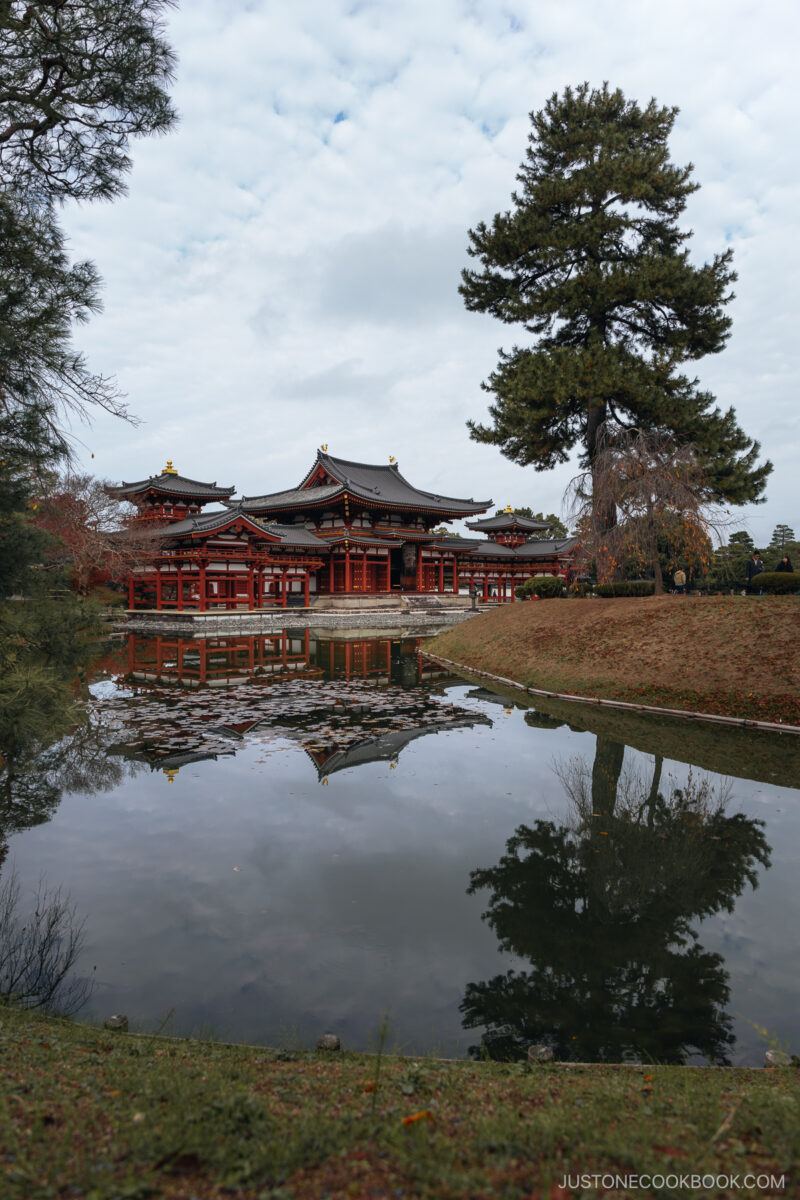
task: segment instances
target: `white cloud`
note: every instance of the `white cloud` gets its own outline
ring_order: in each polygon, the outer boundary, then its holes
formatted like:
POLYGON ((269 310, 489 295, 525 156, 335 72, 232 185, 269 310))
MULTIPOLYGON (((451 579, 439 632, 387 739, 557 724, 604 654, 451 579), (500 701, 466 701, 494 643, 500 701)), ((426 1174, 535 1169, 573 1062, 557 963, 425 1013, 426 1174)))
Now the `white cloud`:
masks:
POLYGON ((103 417, 85 437, 103 476, 134 478, 156 471, 168 455, 188 474, 230 482, 249 494, 297 483, 323 440, 341 456, 385 462, 391 452, 420 486, 558 510, 569 468, 539 475, 506 462, 497 449, 470 443, 464 421, 485 415, 487 400, 479 385, 496 363, 496 348, 524 338, 521 332, 464 311, 457 293, 469 226, 507 206, 528 133, 528 113, 568 83, 608 81, 644 103, 652 95, 681 109, 671 146, 676 161, 693 161, 701 187, 686 213, 698 260, 732 244, 739 274, 732 341, 723 355, 698 365, 701 378, 776 463, 767 504, 746 515, 760 541, 780 519, 800 527, 793 468, 800 449, 794 403, 800 366, 794 333, 798 276, 795 48, 800 17, 793 4, 676 0, 665 6, 569 0, 543 5, 510 0, 352 3, 324 0, 186 0, 172 20, 171 37, 181 59, 175 95, 183 117, 173 136, 137 145, 129 197, 111 206, 71 209, 66 215, 76 253, 95 259, 106 278, 106 312, 79 335, 95 368, 117 375, 143 425, 132 432, 103 417))

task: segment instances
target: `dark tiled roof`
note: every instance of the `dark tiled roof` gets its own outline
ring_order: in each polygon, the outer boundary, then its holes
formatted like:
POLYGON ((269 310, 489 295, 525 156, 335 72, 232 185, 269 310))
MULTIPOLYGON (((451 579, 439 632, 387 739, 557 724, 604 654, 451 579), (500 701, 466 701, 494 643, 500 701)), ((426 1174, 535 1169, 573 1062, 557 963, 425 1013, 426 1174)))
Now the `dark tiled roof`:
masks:
POLYGON ((345 489, 340 484, 332 484, 309 489, 298 488, 280 492, 252 497, 244 497, 241 503, 242 511, 251 512, 270 509, 291 508, 311 504, 316 505, 332 497, 342 494, 345 489))
POLYGON ((346 533, 333 534, 329 536, 319 535, 317 541, 323 541, 330 545, 339 545, 345 542, 356 543, 360 545, 365 545, 381 547, 396 548, 400 545, 400 539, 385 539, 352 530, 346 533))
POLYGON ((185 496, 197 499, 205 496, 211 499, 220 499, 231 496, 235 492, 235 487, 218 487, 216 483, 205 483, 167 472, 135 483, 123 482, 120 486, 107 488, 108 494, 122 498, 138 495, 151 490, 177 496, 185 496))
POLYGON ((577 536, 564 539, 537 541, 529 541, 515 548, 513 552, 516 557, 523 558, 540 558, 544 557, 551 558, 566 554, 572 551, 578 543, 577 536))
POLYGON ((401 475, 397 464, 382 465, 368 464, 338 459, 319 451, 314 465, 301 482, 300 488, 289 491, 245 500, 246 509, 251 510, 258 504, 261 508, 296 507, 334 497, 346 491, 358 498, 387 509, 400 508, 420 509, 442 515, 472 515, 486 510, 493 502, 447 497, 416 488, 401 475), (305 486, 320 466, 337 483, 309 488, 305 486))
POLYGON ((467 528, 478 531, 493 531, 517 528, 523 530, 540 531, 550 529, 549 523, 535 520, 512 512, 508 513, 503 512, 489 518, 467 523, 467 528))
POLYGON ((280 537, 282 543, 301 546, 313 546, 319 549, 326 549, 326 543, 309 530, 303 524, 291 525, 283 525, 259 520, 254 522, 268 533, 280 537))
POLYGON ((244 517, 254 528, 280 540, 283 545, 312 546, 321 551, 327 550, 327 544, 307 529, 304 524, 294 525, 281 525, 257 520, 234 505, 228 508, 187 518, 181 521, 159 526, 154 529, 155 535, 163 539, 178 538, 195 535, 210 534, 225 527, 238 517, 244 517))
POLYGON ((536 559, 557 557, 570 552, 578 542, 577 537, 555 540, 529 541, 515 548, 483 539, 469 539, 450 537, 439 537, 433 544, 434 549, 440 548, 449 551, 456 551, 477 559, 490 558, 536 559))
POLYGON ((162 525, 155 525, 151 532, 155 537, 166 538, 189 536, 195 533, 206 533, 225 526, 238 515, 236 509, 227 508, 223 510, 217 510, 186 518, 180 521, 162 525))

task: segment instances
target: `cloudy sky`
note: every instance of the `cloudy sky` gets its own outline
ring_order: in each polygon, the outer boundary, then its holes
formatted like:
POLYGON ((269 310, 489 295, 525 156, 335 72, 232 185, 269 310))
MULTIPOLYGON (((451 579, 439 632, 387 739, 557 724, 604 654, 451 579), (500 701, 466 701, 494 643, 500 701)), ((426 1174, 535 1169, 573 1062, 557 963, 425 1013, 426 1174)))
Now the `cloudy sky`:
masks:
POLYGON ((84 462, 102 477, 136 479, 157 472, 169 456, 183 473, 255 494, 297 484, 323 442, 340 457, 386 463, 392 454, 413 482, 433 490, 558 512, 571 468, 540 474, 508 463, 496 448, 470 442, 464 421, 485 416, 487 397, 479 387, 515 330, 464 309, 457 291, 469 226, 507 207, 529 130, 529 112, 567 84, 608 82, 644 104, 651 96, 681 109, 671 144, 675 161, 692 161, 701 187, 686 210, 697 262, 732 244, 739 276, 731 342, 724 353, 698 365, 699 376, 775 463, 766 504, 743 511, 744 521, 759 543, 783 520, 800 532, 800 435, 795 414, 800 352, 795 329, 799 272, 796 61, 800 8, 787 0, 548 0, 185 0, 170 20, 170 37, 181 61, 174 93, 182 123, 170 137, 136 144, 129 196, 113 204, 70 209, 64 215, 75 255, 94 259, 105 277, 105 312, 78 336, 95 370, 116 375, 142 425, 134 430, 108 417, 78 431, 84 462))

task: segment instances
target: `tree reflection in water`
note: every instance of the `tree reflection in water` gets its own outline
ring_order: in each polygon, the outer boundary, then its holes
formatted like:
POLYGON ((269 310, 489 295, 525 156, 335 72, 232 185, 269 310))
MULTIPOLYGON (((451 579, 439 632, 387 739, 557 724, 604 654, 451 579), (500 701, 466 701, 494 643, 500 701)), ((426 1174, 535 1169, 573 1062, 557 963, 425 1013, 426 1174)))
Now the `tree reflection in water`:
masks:
MULTIPOLYGON (((86 673, 90 658, 96 656, 96 647, 87 645, 45 674, 31 676, 24 703, 0 705, 0 866, 8 855, 8 837, 52 819, 64 793, 75 792, 90 794, 113 788, 132 770, 131 764, 107 757, 108 741, 102 720, 77 701, 86 697, 86 673)), ((40 879, 29 909, 23 906, 23 888, 12 867, 6 866, 0 884, 0 1000, 65 1015, 76 1012, 90 996, 91 980, 75 976, 73 970, 81 949, 84 921, 77 914, 68 894, 40 879)))
POLYGON ((474 1052, 501 1059, 522 1058, 531 1043, 549 1044, 558 1060, 619 1061, 634 1059, 680 1062, 697 1053, 716 1063, 727 1063, 734 1038, 726 1008, 730 995, 723 957, 703 949, 690 923, 723 910, 731 911, 747 883, 756 888, 759 864, 768 869, 770 852, 761 822, 726 810, 727 793, 690 774, 684 787, 661 788, 661 759, 656 759, 653 779, 647 782, 623 770, 624 745, 598 737, 594 763, 574 758, 556 769, 567 794, 570 816, 563 824, 543 820, 517 828, 497 866, 473 871, 468 892, 490 889, 489 907, 483 915, 498 936, 501 951, 530 960, 531 971, 511 970, 488 981, 468 984, 461 1008, 465 1028, 486 1028, 474 1052))

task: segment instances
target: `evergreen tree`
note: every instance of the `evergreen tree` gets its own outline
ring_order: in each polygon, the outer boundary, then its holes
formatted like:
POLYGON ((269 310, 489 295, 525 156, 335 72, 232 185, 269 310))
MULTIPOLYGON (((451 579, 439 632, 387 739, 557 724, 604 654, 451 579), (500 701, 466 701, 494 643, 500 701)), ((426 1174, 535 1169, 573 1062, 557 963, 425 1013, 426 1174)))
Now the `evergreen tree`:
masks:
POLYGON ((704 457, 709 498, 735 504, 760 500, 772 464, 757 465, 759 446, 738 427, 733 409, 723 413, 695 379, 680 372, 681 364, 723 350, 732 323, 724 310, 734 278, 730 249, 703 266, 692 265, 678 221, 692 192, 691 165, 679 167, 670 162, 667 142, 678 110, 649 103, 645 109, 605 85, 597 91, 585 84, 552 96, 542 111, 531 114, 532 130, 510 209, 470 231, 469 253, 481 266, 463 271, 460 291, 469 310, 489 313, 508 324, 521 324, 537 343, 501 351, 498 366, 483 386, 493 396, 490 425, 468 422, 473 439, 499 446, 510 460, 544 471, 563 461, 579 445, 584 467, 592 468, 604 424, 663 432, 693 444, 704 457))
POLYGON ((790 541, 795 541, 794 528, 780 524, 780 526, 776 526, 772 533, 769 546, 770 550, 783 550, 783 547, 788 545, 790 541))
POLYGON ((728 544, 718 548, 714 555, 710 575, 710 581, 713 587, 722 589, 744 586, 746 564, 755 549, 753 539, 747 531, 737 531, 731 535, 728 544))
MULTIPOLYGON (((95 405, 121 415, 125 410, 111 381, 93 374, 72 345, 72 329, 99 309, 99 276, 89 261, 70 265, 64 247, 64 240, 50 205, 32 205, 13 192, 0 193, 0 391, 0 413, 11 414, 32 409, 39 416, 33 420, 46 435, 42 447, 54 441, 61 452, 67 445, 57 431, 71 412, 85 418, 95 405)), ((28 436, 35 431, 30 424, 28 436)))
POLYGON ((770 542, 765 551, 765 563, 767 571, 774 571, 784 556, 788 556, 794 569, 798 571, 798 563, 800 563, 800 542, 796 539, 794 531, 791 527, 785 524, 779 524, 773 532, 770 542))
POLYGON ((72 325, 98 309, 99 274, 91 263, 69 264, 54 207, 58 202, 112 197, 123 192, 130 163, 128 148, 131 137, 166 131, 176 119, 164 86, 172 79, 175 58, 163 38, 163 17, 172 0, 0 0, 0 413, 35 405, 49 425, 64 424, 64 408, 85 416, 96 404, 122 416, 125 410, 113 385, 92 373, 70 344, 72 325))
POLYGON ((110 199, 124 191, 124 177, 131 165, 127 147, 131 138, 167 131, 176 118, 166 89, 174 74, 175 56, 164 40, 164 16, 175 0, 0 0, 0 187, 26 193, 32 199, 110 199))

